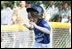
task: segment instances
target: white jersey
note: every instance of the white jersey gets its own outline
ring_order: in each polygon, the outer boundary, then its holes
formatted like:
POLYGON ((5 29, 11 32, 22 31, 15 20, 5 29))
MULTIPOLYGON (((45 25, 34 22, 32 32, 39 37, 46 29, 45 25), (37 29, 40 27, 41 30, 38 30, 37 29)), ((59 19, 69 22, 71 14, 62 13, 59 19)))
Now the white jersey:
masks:
POLYGON ((29 24, 28 14, 26 10, 26 8, 22 9, 21 8, 18 12, 18 14, 21 18, 24 24, 29 24))

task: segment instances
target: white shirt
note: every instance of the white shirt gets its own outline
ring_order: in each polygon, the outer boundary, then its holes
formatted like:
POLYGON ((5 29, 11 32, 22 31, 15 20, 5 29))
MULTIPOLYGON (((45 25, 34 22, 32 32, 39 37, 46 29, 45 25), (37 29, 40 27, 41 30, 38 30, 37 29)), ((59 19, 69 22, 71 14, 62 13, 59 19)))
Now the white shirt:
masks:
POLYGON ((53 4, 51 8, 50 5, 47 9, 46 14, 46 20, 48 20, 53 17, 55 17, 53 15, 57 13, 57 9, 53 4))
POLYGON ((22 20, 24 24, 29 24, 28 14, 26 10, 26 8, 22 8, 24 9, 20 9, 18 12, 18 13, 22 20))
POLYGON ((62 12, 61 17, 62 15, 62 21, 60 22, 68 22, 68 16, 71 16, 71 10, 67 8, 66 12, 63 8, 62 12))
POLYGON ((12 18, 13 12, 10 7, 9 7, 5 8, 5 9, 1 11, 1 24, 8 24, 8 25, 12 24, 12 18))
POLYGON ((67 7, 66 12, 63 8, 62 13, 62 18, 68 18, 68 16, 71 16, 71 9, 68 9, 67 7))

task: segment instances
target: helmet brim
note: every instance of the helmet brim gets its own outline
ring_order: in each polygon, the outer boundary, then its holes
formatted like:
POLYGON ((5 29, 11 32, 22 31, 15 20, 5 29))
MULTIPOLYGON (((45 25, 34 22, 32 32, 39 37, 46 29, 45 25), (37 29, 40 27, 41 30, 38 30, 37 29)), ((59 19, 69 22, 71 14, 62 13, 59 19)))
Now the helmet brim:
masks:
POLYGON ((38 11, 32 8, 27 8, 26 10, 28 13, 32 11, 34 11, 38 12, 38 11))

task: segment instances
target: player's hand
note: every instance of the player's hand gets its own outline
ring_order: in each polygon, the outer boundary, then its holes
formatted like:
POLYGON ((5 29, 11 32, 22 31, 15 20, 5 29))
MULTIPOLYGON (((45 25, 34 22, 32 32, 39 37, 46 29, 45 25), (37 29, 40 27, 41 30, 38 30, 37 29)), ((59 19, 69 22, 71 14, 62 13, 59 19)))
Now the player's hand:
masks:
POLYGON ((25 24, 22 25, 27 26, 25 27, 29 28, 29 26, 25 24))
POLYGON ((35 22, 31 22, 31 26, 32 24, 35 28, 37 26, 35 22))

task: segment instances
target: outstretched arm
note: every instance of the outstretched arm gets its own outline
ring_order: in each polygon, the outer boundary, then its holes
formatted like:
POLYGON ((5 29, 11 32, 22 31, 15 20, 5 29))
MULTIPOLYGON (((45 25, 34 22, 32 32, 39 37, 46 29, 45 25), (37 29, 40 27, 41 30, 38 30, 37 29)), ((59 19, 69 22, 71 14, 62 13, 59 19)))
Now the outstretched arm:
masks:
POLYGON ((33 22, 31 22, 32 25, 39 30, 47 34, 48 34, 51 32, 46 28, 38 26, 33 22))

